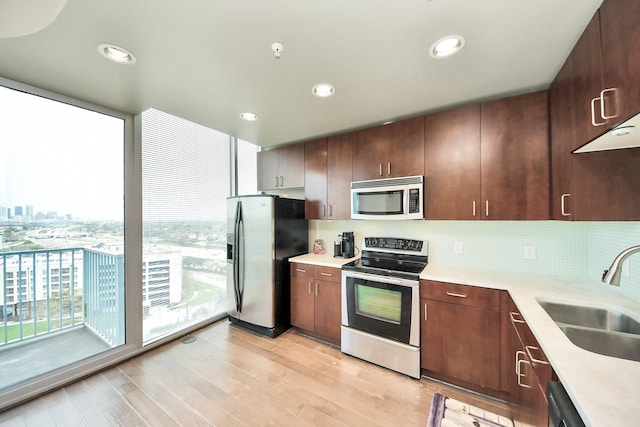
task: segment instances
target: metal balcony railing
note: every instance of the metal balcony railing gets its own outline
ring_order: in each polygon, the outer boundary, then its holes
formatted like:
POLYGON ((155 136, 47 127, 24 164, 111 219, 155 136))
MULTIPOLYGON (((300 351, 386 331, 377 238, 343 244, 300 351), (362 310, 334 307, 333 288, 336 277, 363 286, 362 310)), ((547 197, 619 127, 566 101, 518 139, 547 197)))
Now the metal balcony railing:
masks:
POLYGON ((71 328, 88 327, 110 345, 115 346, 124 342, 124 256, 85 248, 67 248, 0 253, 0 331, 0 347, 25 340, 43 336, 71 328))

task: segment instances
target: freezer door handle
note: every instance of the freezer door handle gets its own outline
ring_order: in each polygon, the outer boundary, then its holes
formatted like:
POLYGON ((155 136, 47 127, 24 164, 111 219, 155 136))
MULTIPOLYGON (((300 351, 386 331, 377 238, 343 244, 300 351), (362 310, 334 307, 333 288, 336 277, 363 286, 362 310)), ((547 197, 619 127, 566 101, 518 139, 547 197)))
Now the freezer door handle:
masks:
POLYGON ((244 226, 243 221, 242 202, 238 201, 235 214, 234 225, 233 266, 233 273, 234 291, 236 307, 236 311, 241 314, 242 310, 242 304, 244 285, 243 281, 244 277, 241 274, 241 258, 244 247, 244 235, 241 236, 244 226))

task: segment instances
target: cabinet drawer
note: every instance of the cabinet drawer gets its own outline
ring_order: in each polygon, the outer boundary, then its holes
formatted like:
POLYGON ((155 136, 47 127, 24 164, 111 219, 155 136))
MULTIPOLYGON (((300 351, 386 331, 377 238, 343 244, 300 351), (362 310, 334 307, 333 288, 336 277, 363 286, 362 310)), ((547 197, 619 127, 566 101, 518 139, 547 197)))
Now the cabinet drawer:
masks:
POLYGON ((318 280, 340 283, 341 281, 341 270, 336 268, 330 267, 319 266, 315 266, 315 279, 318 280))
POLYGON ((421 280, 420 285, 420 293, 422 298, 469 306, 491 310, 499 311, 499 291, 486 288, 435 281, 421 280))
POLYGON ((547 382, 551 380, 552 376, 552 368, 533 333, 522 316, 514 305, 509 313, 510 320, 513 327, 520 342, 526 353, 531 365, 535 371, 543 387, 546 387, 547 382))
POLYGON ((296 277, 308 278, 308 280, 313 280, 314 276, 314 265, 295 263, 290 264, 290 273, 292 279, 296 277))

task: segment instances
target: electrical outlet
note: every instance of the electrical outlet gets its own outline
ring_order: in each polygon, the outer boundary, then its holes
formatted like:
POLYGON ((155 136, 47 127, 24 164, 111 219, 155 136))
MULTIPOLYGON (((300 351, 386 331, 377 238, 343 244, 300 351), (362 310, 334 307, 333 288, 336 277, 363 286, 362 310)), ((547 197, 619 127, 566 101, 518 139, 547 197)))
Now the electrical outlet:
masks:
POLYGON ((523 251, 523 258, 526 260, 535 260, 536 258, 536 250, 535 246, 524 246, 523 251))
POLYGON ((460 255, 463 254, 463 243, 461 242, 456 241, 455 243, 454 241, 454 254, 460 255))

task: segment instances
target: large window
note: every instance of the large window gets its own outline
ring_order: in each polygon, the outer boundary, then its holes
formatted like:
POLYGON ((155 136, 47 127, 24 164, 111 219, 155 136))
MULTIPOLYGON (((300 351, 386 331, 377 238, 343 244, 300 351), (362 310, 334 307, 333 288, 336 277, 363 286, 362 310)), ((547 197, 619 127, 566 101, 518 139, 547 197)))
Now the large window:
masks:
POLYGON ((125 119, 88 108, 83 108, 0 85, 0 361, 0 389, 10 386, 125 344, 124 225, 124 177, 125 119))
POLYGON ((199 322, 222 315, 226 310, 226 200, 230 190, 230 136, 157 110, 150 109, 142 113, 143 246, 143 340, 147 343, 199 322))

